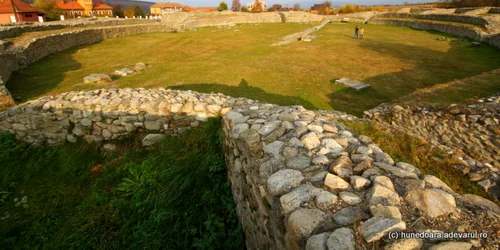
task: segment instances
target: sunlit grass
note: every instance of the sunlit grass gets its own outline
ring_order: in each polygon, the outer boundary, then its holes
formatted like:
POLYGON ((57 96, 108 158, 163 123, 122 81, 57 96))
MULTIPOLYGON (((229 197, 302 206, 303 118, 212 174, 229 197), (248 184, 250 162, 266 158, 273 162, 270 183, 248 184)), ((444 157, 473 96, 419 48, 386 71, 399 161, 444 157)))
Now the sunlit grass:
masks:
MULTIPOLYGON (((183 33, 164 33, 146 34, 107 40, 93 45, 81 47, 52 55, 35 64, 14 74, 8 85, 13 94, 25 100, 48 94, 77 90, 110 87, 174 87, 193 90, 214 91, 251 98, 256 96, 247 93, 248 88, 239 88, 242 78, 253 90, 258 90, 261 100, 285 105, 299 103, 309 108, 336 109, 359 115, 365 110, 406 95, 416 90, 480 74, 500 67, 499 50, 488 46, 472 47, 469 42, 445 41, 436 40, 442 33, 414 30, 410 28, 372 25, 365 25, 365 40, 352 39, 355 24, 330 24, 314 34, 319 36, 311 42, 298 42, 278 47, 269 46, 287 35, 310 27, 314 24, 275 24, 241 25, 231 28, 209 27, 183 33), (112 73, 117 69, 134 66, 138 61, 150 64, 150 68, 133 76, 120 78, 110 85, 98 85, 82 84, 83 77, 93 73, 112 73), (334 80, 344 77, 354 79, 370 84, 370 88, 358 92, 336 84, 334 80)), ((489 89, 498 89, 498 82, 487 83, 489 89)))

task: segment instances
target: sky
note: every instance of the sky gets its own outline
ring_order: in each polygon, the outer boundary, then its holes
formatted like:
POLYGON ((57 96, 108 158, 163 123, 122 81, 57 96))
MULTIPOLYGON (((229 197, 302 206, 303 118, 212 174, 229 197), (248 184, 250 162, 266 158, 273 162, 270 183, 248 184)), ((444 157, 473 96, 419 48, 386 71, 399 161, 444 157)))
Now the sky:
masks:
MULTIPOLYGON (((406 2, 410 3, 414 3, 433 2, 433 0, 330 0, 334 6, 350 3, 350 4, 369 5, 396 4, 402 4, 406 2)), ((230 9, 232 0, 147 0, 145 1, 158 2, 177 2, 184 5, 188 5, 193 7, 214 6, 218 6, 221 1, 225 1, 228 5, 230 9)), ((315 3, 321 3, 326 0, 316 0, 318 1, 310 0, 260 0, 265 2, 269 8, 273 4, 282 4, 284 7, 287 3, 291 7, 298 2, 301 6, 301 8, 309 8, 315 3)), ((241 4, 245 5, 255 0, 240 0, 241 4)))

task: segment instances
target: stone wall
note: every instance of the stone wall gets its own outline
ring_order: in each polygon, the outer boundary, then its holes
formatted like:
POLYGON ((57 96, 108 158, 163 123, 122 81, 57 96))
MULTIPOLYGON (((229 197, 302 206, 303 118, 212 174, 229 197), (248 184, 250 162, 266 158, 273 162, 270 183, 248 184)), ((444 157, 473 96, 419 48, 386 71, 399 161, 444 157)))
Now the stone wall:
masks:
POLYGON ((103 26, 131 25, 140 24, 150 24, 158 21, 153 20, 143 19, 103 19, 97 20, 85 19, 80 20, 60 21, 53 22, 39 23, 27 23, 11 24, 3 26, 0 26, 0 39, 18 36, 22 34, 22 33, 61 29, 68 28, 96 27, 103 26))
POLYGON ((300 22, 319 22, 323 20, 323 16, 303 12, 297 13, 280 13, 276 12, 254 13, 233 12, 229 11, 225 11, 221 12, 208 12, 192 13, 180 12, 164 14, 162 18, 162 23, 170 27, 178 29, 211 26, 222 26, 239 24, 260 23, 300 22))
POLYGON ((300 106, 283 107, 242 98, 234 98, 220 94, 203 94, 195 92, 164 89, 104 89, 90 91, 72 92, 33 100, 0 113, 0 130, 13 132, 18 139, 34 143, 47 142, 51 144, 77 141, 79 137, 91 142, 111 142, 127 134, 141 136, 144 145, 149 146, 170 134, 179 134, 206 121, 210 117, 223 117, 224 149, 233 196, 245 234, 247 249, 364 249, 368 248, 407 249, 420 249, 424 246, 444 247, 450 244, 468 249, 473 246, 492 249, 500 244, 498 237, 482 239, 463 239, 458 242, 438 241, 434 239, 408 239, 396 241, 387 238, 388 232, 449 232, 460 228, 461 232, 481 231, 492 234, 500 230, 500 223, 496 214, 500 214, 500 208, 492 202, 477 196, 457 194, 436 177, 422 174, 419 169, 408 163, 394 161, 366 136, 354 134, 335 119, 355 119, 348 115, 333 111, 309 111, 300 106))
POLYGON ((374 109, 365 112, 365 117, 380 122, 388 124, 392 127, 413 135, 421 137, 437 146, 443 146, 448 151, 454 151, 462 157, 461 163, 454 166, 461 171, 472 181, 476 182, 491 194, 500 199, 500 148, 500 96, 494 96, 489 98, 482 99, 477 103, 466 105, 455 105, 445 106, 433 105, 411 106, 403 107, 396 105, 382 105, 374 109))
POLYGON ((12 48, 6 52, 0 53, 0 76, 5 82, 10 78, 11 72, 27 66, 37 61, 50 54, 68 49, 74 47, 87 44, 91 44, 106 39, 127 36, 144 33, 159 32, 168 32, 172 30, 164 25, 157 23, 155 24, 136 25, 122 26, 118 26, 91 28, 80 30, 63 32, 32 39, 30 43, 22 47, 12 48))
POLYGON ((497 35, 486 36, 484 39, 484 41, 491 45, 496 47, 499 48, 500 48, 500 34, 495 34, 497 35))
POLYGON ((368 22, 371 24, 375 24, 397 26, 405 26, 410 27, 416 29, 428 30, 432 30, 454 35, 457 36, 470 38, 474 40, 480 40, 484 32, 479 28, 473 27, 469 25, 453 24, 440 23, 436 22, 428 21, 421 21, 398 19, 384 19, 378 18, 376 19, 372 19, 368 22))

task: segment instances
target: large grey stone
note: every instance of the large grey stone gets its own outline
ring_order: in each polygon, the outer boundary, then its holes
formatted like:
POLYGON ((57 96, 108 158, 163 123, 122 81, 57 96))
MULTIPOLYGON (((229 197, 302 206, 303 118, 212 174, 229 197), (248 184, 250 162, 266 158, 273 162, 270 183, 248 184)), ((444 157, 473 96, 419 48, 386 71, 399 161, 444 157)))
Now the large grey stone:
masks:
POLYGON ((380 152, 382 153, 375 153, 375 161, 386 164, 393 165, 395 164, 394 160, 386 153, 380 152))
POLYGON ((400 204, 400 198, 398 194, 394 190, 394 188, 390 179, 384 176, 378 176, 373 179, 374 185, 367 195, 369 200, 369 205, 376 205, 378 204, 388 206, 392 206, 400 204))
POLYGON ((270 134, 274 131, 281 125, 281 121, 272 121, 274 122, 269 122, 264 124, 259 130, 258 132, 263 136, 266 136, 270 134))
POLYGON ((391 218, 402 219, 402 216, 398 208, 394 206, 386 206, 376 205, 374 206, 370 206, 370 210, 373 216, 380 217, 391 218))
POLYGON ((334 231, 328 238, 327 242, 327 246, 328 250, 355 250, 356 244, 355 236, 354 235, 354 231, 350 228, 339 228, 334 231))
POLYGON ((340 192, 339 197, 340 195, 341 200, 350 205, 356 205, 360 203, 362 201, 360 197, 353 193, 349 192, 340 192))
POLYGON ((370 185, 371 183, 369 180, 363 177, 359 176, 350 176, 350 182, 352 187, 356 190, 360 190, 370 185))
POLYGON ((104 74, 91 74, 91 75, 84 77, 84 82, 85 84, 96 83, 100 84, 112 82, 112 80, 108 75, 104 74))
POLYGON ((330 233, 322 233, 311 236, 309 239, 308 238, 305 248, 307 250, 325 250, 326 248, 326 244, 327 240, 330 235, 330 233))
POLYGON ((246 123, 236 124, 232 129, 232 134, 234 138, 238 138, 240 134, 241 133, 249 129, 249 125, 246 123))
POLYGON ((454 193, 454 191, 445 183, 438 178, 432 175, 425 175, 424 177, 424 181, 428 183, 432 187, 444 190, 450 193, 454 193))
POLYGON ((150 146, 155 144, 159 142, 164 139, 165 135, 166 134, 148 134, 143 140, 142 142, 143 146, 150 146))
POLYGON ((303 143, 304 147, 310 150, 315 148, 319 146, 321 142, 319 140, 316 134, 317 133, 311 132, 302 137, 301 142, 303 143))
POLYGON ((325 191, 323 190, 316 195, 315 199, 315 203, 318 208, 323 211, 326 211, 331 209, 335 207, 335 203, 337 202, 338 198, 337 196, 327 191, 325 191))
POLYGON ((389 218, 377 217, 373 217, 362 223, 361 228, 361 234, 366 241, 370 243, 371 242, 376 241, 380 239, 391 231, 401 231, 406 229, 406 225, 405 222, 399 219, 389 218))
POLYGON ((336 141, 334 139, 328 138, 322 139, 322 140, 320 145, 328 150, 328 153, 338 153, 342 151, 343 151, 343 147, 336 141))
POLYGON ((299 170, 303 170, 309 167, 311 162, 311 160, 309 157, 303 156, 299 156, 295 157, 286 159, 286 166, 289 168, 299 170))
POLYGON ((115 70, 114 74, 115 73, 117 75, 123 76, 124 77, 135 73, 135 71, 131 69, 127 68, 121 68, 123 69, 115 70))
POLYGON ((290 215, 287 221, 286 225, 287 231, 286 236, 287 248, 294 249, 305 245, 307 239, 311 236, 314 231, 320 227, 323 227, 327 220, 327 215, 323 212, 317 209, 307 209, 303 208, 295 211, 290 215))
POLYGON ((271 143, 264 146, 264 152, 265 152, 274 156, 279 155, 281 152, 282 146, 283 148, 284 143, 280 141, 275 141, 271 143))
POLYGON ((323 133, 323 129, 322 126, 318 125, 316 125, 310 124, 312 125, 307 125, 308 130, 315 133, 319 133, 319 134, 323 133))
POLYGON ((286 193, 292 189, 299 186, 304 179, 304 177, 300 171, 289 169, 284 169, 275 173, 268 178, 267 183, 267 187, 270 194, 274 196, 278 196, 282 195, 286 193))
POLYGON ((356 207, 349 206, 349 207, 344 208, 334 214, 334 220, 337 224, 342 225, 350 225, 354 224, 355 220, 358 219, 365 220, 369 218, 370 218, 370 216, 360 208, 356 207))
POLYGON ((147 130, 160 130, 161 126, 162 128, 161 123, 163 123, 159 120, 155 121, 146 121, 145 120, 144 125, 147 130))
POLYGON ((395 167, 388 164, 376 162, 373 163, 373 164, 381 169, 382 169, 391 174, 401 178, 405 178, 418 179, 418 178, 417 174, 414 173, 403 169, 401 168, 395 167))
POLYGON ((465 200, 467 202, 473 205, 478 206, 493 212, 499 215, 500 215, 500 207, 493 202, 489 200, 479 196, 471 194, 464 194, 463 197, 465 200))
POLYGON ((444 215, 447 215, 455 212, 455 207, 456 205, 453 196, 446 192, 438 189, 425 189, 423 190, 417 190, 411 191, 405 196, 405 200, 411 205, 418 209, 426 216, 433 218, 444 215))
POLYGON ((301 185, 290 192, 280 197, 280 202, 284 212, 286 216, 287 215, 301 207, 306 203, 311 202, 314 198, 321 190, 310 185, 301 185))
POLYGON ((349 183, 348 183, 341 178, 335 175, 328 173, 325 179, 324 184, 327 187, 332 190, 344 190, 349 188, 349 183))
POLYGON ((411 164, 403 162, 399 162, 395 165, 398 167, 403 169, 414 173, 418 175, 421 175, 421 173, 419 169, 411 164))
POLYGON ((230 111, 225 114, 225 118, 229 121, 232 121, 237 118, 242 117, 244 116, 240 113, 235 111, 230 111))

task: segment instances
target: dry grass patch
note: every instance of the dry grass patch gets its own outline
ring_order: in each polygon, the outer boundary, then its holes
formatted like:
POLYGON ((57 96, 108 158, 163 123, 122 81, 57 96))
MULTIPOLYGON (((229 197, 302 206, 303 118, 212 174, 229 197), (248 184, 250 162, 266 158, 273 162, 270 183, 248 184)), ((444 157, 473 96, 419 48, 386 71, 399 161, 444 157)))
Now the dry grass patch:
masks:
POLYGON ((462 194, 469 193, 478 195, 494 200, 490 195, 477 185, 471 182, 458 170, 453 168, 452 165, 458 162, 445 152, 432 147, 426 140, 416 138, 399 131, 394 131, 383 127, 373 122, 358 122, 342 121, 357 134, 362 134, 370 137, 382 150, 390 155, 396 161, 408 162, 419 168, 423 174, 434 175, 449 185, 455 191, 462 194))

